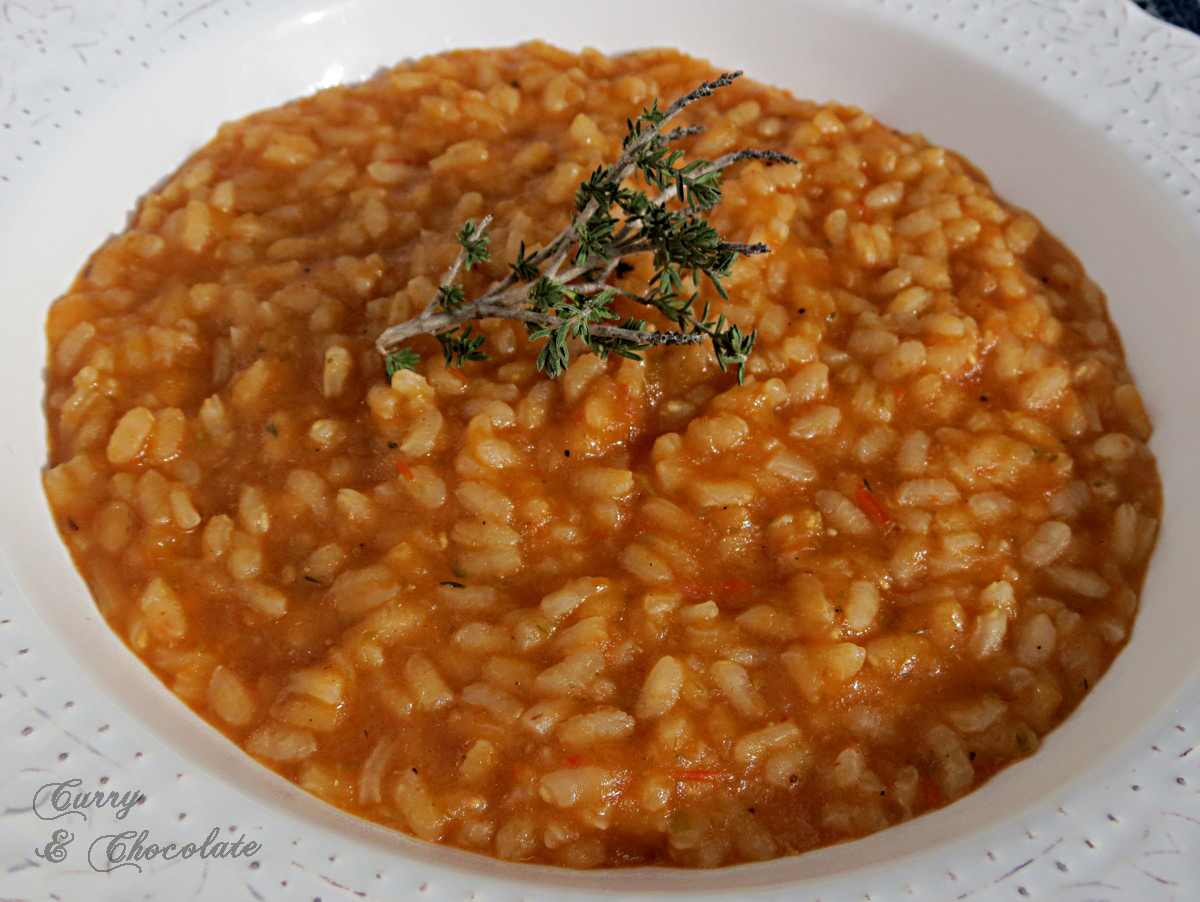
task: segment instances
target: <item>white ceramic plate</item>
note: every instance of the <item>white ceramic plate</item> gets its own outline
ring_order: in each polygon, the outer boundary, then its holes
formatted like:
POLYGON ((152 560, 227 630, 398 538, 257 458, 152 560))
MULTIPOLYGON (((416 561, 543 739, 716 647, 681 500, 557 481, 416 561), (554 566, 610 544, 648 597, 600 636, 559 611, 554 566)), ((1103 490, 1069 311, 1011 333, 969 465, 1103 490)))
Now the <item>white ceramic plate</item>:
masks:
POLYGON ((6 768, 0 822, 0 885, 5 896, 77 898, 301 898, 556 899, 684 893, 690 898, 890 899, 1191 899, 1200 893, 1200 753, 1191 753, 1200 707, 1191 560, 1200 514, 1194 386, 1200 383, 1200 304, 1200 40, 1151 20, 1119 0, 906 3, 884 0, 745 0, 713 15, 684 0, 647 0, 578 6, 550 0, 424 4, 378 0, 127 0, 93 9, 44 0, 0 3, 0 283, 3 287, 0 546, 12 573, 0 574, 0 752, 6 768), (1150 402, 1168 505, 1135 637, 1098 688, 1032 759, 1007 770, 960 803, 862 841, 782 861, 705 873, 653 870, 579 874, 501 863, 412 841, 341 815, 267 773, 182 708, 115 639, 97 615, 53 529, 37 480, 46 453, 41 411, 44 314, 90 251, 123 224, 133 200, 210 136, 220 122, 336 82, 355 80, 401 58, 454 47, 512 43, 532 37, 611 51, 669 43, 805 95, 857 103, 891 124, 960 150, 987 172, 1003 196, 1033 211, 1077 252, 1107 293, 1141 389, 1150 402), (97 874, 95 842, 125 830, 148 831, 144 843, 200 842, 214 828, 230 842, 243 834, 263 847, 249 858, 152 861, 97 874), (110 808, 52 820, 38 787, 74 778, 87 790, 139 791, 147 800, 122 819, 110 808), (65 858, 43 857, 58 829, 65 858))

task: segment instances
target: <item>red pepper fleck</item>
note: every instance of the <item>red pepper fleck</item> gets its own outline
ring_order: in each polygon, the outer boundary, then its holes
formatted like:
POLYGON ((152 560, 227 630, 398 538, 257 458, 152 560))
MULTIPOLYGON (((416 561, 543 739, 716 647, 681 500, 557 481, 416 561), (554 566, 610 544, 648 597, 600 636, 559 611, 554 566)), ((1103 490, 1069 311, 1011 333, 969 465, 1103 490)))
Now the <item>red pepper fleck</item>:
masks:
POLYGON ((855 491, 854 500, 861 510, 877 523, 886 533, 895 527, 895 521, 880 504, 869 489, 864 484, 860 484, 855 491))
POLYGON ((683 594, 693 596, 709 596, 721 594, 739 594, 750 590, 753 586, 749 581, 740 579, 732 579, 717 583, 700 584, 694 583, 681 585, 679 589, 683 594))
POLYGON ((710 782, 722 779, 724 775, 721 771, 697 769, 680 770, 677 774, 677 780, 687 782, 710 782))
POLYGON ((974 771, 977 781, 981 782, 988 779, 1000 769, 999 763, 994 760, 983 760, 977 756, 973 761, 974 771))
POLYGON ((938 786, 930 778, 922 778, 919 783, 919 792, 921 801, 924 809, 931 809, 939 807, 942 803, 942 795, 938 786))
POLYGON ((396 459, 395 464, 396 469, 407 481, 414 481, 414 474, 410 467, 401 459, 396 459))
POLYGON ((581 759, 579 755, 569 754, 565 756, 564 760, 568 767, 574 768, 580 765, 581 759))

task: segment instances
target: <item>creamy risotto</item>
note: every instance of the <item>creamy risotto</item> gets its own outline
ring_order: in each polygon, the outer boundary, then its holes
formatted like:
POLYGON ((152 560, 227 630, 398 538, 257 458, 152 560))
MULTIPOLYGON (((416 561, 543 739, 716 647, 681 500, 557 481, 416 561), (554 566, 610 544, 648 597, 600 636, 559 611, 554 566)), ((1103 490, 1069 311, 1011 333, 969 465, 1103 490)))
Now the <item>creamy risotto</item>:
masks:
MULTIPOLYGON (((844 105, 812 103, 743 79, 683 114, 708 130, 682 143, 709 159, 742 145, 784 151, 797 165, 736 164, 710 221, 730 241, 766 241, 774 252, 736 263, 721 311, 759 338, 742 386, 705 347, 654 349, 640 361, 582 356, 556 381, 536 372, 537 349, 517 322, 484 322, 492 360, 448 371, 432 338, 412 342, 426 362, 387 381, 373 341, 385 327, 419 313, 459 249, 453 234, 465 220, 493 213, 493 260, 467 276, 469 293, 503 276, 521 241, 535 248, 566 226, 578 182, 617 155, 627 120, 657 97, 668 102, 715 73, 708 64, 662 49, 613 58, 537 45, 434 56, 231 123, 139 205, 128 229, 101 247, 50 313, 46 403, 53 451, 44 484, 62 533, 107 622, 176 694, 254 758, 332 804, 411 835, 506 859, 583 868, 651 863, 709 867, 786 855, 873 832, 954 800, 1037 747, 1101 676, 1128 637, 1157 523, 1161 488, 1146 443, 1151 429, 1099 291, 1072 255, 1028 214, 1008 206, 961 157, 844 105)), ((649 261, 636 261, 631 287, 651 273, 649 261)))

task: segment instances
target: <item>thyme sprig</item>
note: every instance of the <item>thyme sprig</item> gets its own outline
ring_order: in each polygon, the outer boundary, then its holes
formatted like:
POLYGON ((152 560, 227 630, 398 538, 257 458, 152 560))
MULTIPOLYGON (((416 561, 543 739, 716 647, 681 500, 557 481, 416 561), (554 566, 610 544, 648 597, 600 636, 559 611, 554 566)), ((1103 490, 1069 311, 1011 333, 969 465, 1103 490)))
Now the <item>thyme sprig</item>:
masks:
POLYGON ((486 337, 463 324, 493 317, 521 321, 531 339, 542 343, 536 366, 552 378, 570 366, 573 341, 605 360, 611 354, 636 360, 651 346, 711 343, 719 367, 735 369, 740 383, 756 339, 720 314, 713 317, 709 300, 697 306, 703 276, 723 299, 729 299, 721 283, 738 258, 768 253, 767 244, 726 242, 702 215, 720 202, 723 171, 731 164, 745 160, 762 160, 768 164, 796 162, 777 151, 744 149, 710 160, 699 158, 684 162, 684 151, 671 146, 675 141, 704 131, 702 126, 684 126, 664 133, 664 126, 687 106, 732 83, 742 72, 733 72, 705 82, 661 111, 657 101, 628 123, 621 154, 613 164, 599 167, 577 188, 573 221, 544 247, 530 253, 523 242, 507 276, 477 298, 470 299, 458 279, 461 272, 490 260, 488 216, 477 224, 468 220, 455 235, 461 249, 422 314, 386 329, 376 341, 388 374, 417 366, 420 356, 401 344, 419 334, 433 335, 441 343, 447 367, 489 358, 482 349, 486 337), (608 283, 629 269, 626 257, 651 253, 654 271, 641 294, 608 283), (618 297, 655 310, 675 328, 660 330, 633 316, 623 317, 611 308, 618 297), (634 187, 639 179, 651 192, 634 187))

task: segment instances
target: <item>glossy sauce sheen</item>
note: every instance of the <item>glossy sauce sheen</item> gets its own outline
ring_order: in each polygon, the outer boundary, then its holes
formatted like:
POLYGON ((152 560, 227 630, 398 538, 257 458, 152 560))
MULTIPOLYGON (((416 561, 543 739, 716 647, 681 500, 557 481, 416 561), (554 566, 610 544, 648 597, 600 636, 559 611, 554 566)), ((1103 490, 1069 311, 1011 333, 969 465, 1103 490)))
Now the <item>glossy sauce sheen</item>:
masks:
MULTIPOLYGON (((111 627, 193 709, 262 762, 332 804, 416 836, 503 858, 589 868, 647 863, 712 866, 788 855, 875 831, 951 801, 1033 750, 1107 668, 1129 634, 1161 504, 1147 420, 1098 290, 1071 254, 1029 215, 1010 208, 955 154, 885 127, 857 109, 802 101, 745 79, 689 109, 683 121, 709 126, 687 149, 710 158, 742 146, 780 149, 800 165, 740 164, 727 172, 724 201, 709 218, 728 240, 769 242, 772 254, 737 263, 721 311, 759 338, 742 387, 704 347, 648 352, 643 362, 581 356, 553 383, 534 370, 538 348, 515 323, 485 322, 490 361, 447 372, 432 338, 413 341, 425 362, 387 384, 372 343, 381 330, 422 310, 457 251, 454 230, 491 212, 493 262, 467 277, 468 295, 503 275, 521 240, 536 248, 566 224, 578 181, 617 155, 626 120, 658 96, 665 104, 715 73, 707 64, 664 50, 611 58, 538 45, 436 56, 230 124, 139 206, 132 228, 103 246, 50 313, 47 406, 53 456, 44 482, 64 538, 111 627)), ((625 281, 635 291, 651 270, 643 259, 625 281)))

